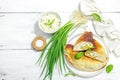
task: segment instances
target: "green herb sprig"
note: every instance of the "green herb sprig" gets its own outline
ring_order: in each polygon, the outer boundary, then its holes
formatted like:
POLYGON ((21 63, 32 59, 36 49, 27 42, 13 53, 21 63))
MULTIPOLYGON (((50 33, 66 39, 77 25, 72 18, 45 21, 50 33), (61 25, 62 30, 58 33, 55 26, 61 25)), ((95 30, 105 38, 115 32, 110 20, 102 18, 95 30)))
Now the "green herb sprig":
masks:
POLYGON ((49 18, 48 22, 45 23, 45 25, 48 25, 51 29, 53 22, 54 24, 55 19, 51 20, 49 18))
POLYGON ((98 13, 93 13, 92 16, 94 20, 101 22, 101 18, 100 15, 96 14, 98 13))
POLYGON ((113 70, 113 66, 114 65, 110 64, 106 67, 106 72, 109 73, 113 70))
POLYGON ((79 59, 83 57, 84 53, 85 52, 78 52, 74 57, 75 59, 79 59))

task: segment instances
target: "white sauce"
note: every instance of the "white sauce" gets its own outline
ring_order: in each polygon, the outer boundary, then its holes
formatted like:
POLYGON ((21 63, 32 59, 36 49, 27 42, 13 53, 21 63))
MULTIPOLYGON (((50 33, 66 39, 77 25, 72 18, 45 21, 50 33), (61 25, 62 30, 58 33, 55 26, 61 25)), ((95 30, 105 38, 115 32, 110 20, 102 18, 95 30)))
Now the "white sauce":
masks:
POLYGON ((42 31, 48 33, 54 33, 55 32, 60 28, 61 20, 58 14, 57 14, 53 12, 47 12, 49 13, 45 13, 44 16, 43 14, 39 22, 39 26, 42 31))

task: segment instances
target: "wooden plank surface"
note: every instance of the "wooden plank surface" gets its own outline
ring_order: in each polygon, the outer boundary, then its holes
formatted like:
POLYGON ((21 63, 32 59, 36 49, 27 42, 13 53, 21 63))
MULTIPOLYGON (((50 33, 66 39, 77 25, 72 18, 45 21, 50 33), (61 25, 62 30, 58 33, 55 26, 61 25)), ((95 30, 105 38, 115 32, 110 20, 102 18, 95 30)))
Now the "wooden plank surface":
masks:
MULTIPOLYGON (((36 65, 35 64, 40 54, 40 52, 37 52, 33 50, 4 50, 0 51, 0 80, 42 80, 42 76, 40 79, 39 75, 41 71, 41 67, 39 67, 36 65)), ((120 72, 119 73, 120 69, 119 67, 120 65, 120 58, 115 59, 117 58, 112 54, 109 54, 110 58, 109 63, 112 63, 114 66, 114 70, 109 74, 108 75, 105 71, 105 69, 102 73, 95 77, 89 78, 75 77, 72 76, 64 77, 65 71, 64 73, 60 75, 56 67, 55 68, 53 75, 53 80, 81 80, 81 79, 84 80, 102 80, 100 79, 105 80, 118 80, 120 72)), ((49 80, 48 78, 47 80, 49 80)))
MULTIPOLYGON (((45 34, 41 31, 40 30, 37 23, 39 19, 43 12, 52 11, 58 12, 61 17, 62 21, 62 25, 63 24, 69 19, 69 16, 74 9, 78 8, 78 5, 80 0, 0 0, 0 80, 42 80, 42 78, 39 78, 39 74, 41 70, 41 67, 36 66, 35 63, 37 60, 40 54, 40 52, 35 52, 31 46, 31 43, 34 37, 38 35, 40 35, 44 36, 47 40, 48 41, 51 35, 45 34)), ((112 53, 108 56, 110 57, 109 63, 113 64, 114 65, 114 69, 113 70, 110 74, 106 74, 106 73, 104 70, 103 73, 95 77, 89 78, 75 77, 71 76, 65 77, 64 76, 65 73, 61 75, 60 76, 56 68, 53 75, 53 80, 119 80, 120 76, 119 77, 120 71, 120 58, 115 57, 112 53)), ((120 12, 120 7, 119 2, 120 4, 120 0, 94 0, 96 1, 96 3, 102 11, 106 17, 110 18, 114 23, 116 28, 119 30, 120 12)))
MULTIPOLYGON (((30 14, 23 14, 17 13, 19 14, 4 14, 4 16, 2 17, 0 17, 0 37, 1 35, 0 42, 0 49, 32 49, 31 47, 31 43, 35 36, 39 35, 40 36, 44 36, 47 40, 49 39, 51 35, 46 34, 41 31, 40 30, 38 25, 38 21, 42 13, 30 14)), ((60 13, 59 15, 61 16, 62 22, 62 23, 66 23, 64 22, 67 21, 69 17, 67 16, 70 14, 66 13, 60 13)))
MULTIPOLYGON (((4 16, 2 17, 0 17, 0 49, 32 49, 31 44, 31 43, 35 36, 39 35, 44 36, 48 41, 51 35, 46 34, 41 31, 40 30, 38 26, 38 21, 42 13, 38 13, 34 14, 35 13, 25 14, 16 13, 18 14, 13 13, 15 14, 4 14, 4 16)), ((114 22, 115 26, 119 31, 119 25, 120 13, 104 13, 103 15, 110 18, 114 22)), ((70 13, 59 13, 61 17, 62 21, 62 25, 63 24, 68 21, 68 20, 70 13)), ((89 25, 87 26, 92 28, 92 26, 89 25)))
MULTIPOLYGON (((70 12, 78 7, 78 5, 80 1, 81 0, 0 0, 0 12, 44 12, 49 11, 64 12, 70 12)), ((119 6, 120 0, 95 0, 96 3, 99 8, 104 12, 120 12, 120 8, 119 6)))
MULTIPOLYGON (((40 52, 37 52, 32 49, 31 44, 32 40, 36 35, 40 35, 45 36, 49 41, 49 37, 52 35, 47 35, 41 32, 38 27, 37 25, 37 22, 42 13, 36 13, 38 14, 31 13, 29 14, 13 13, 11 14, 4 14, 4 16, 2 17, 0 17, 0 50, 0 75, 1 73, 0 79, 11 80, 39 80, 39 74, 41 68, 40 68, 34 64, 37 60, 39 56, 40 52), (37 26, 37 29, 34 28, 36 28, 37 26)), ((108 75, 105 71, 101 74, 100 75, 93 78, 88 79, 79 77, 64 77, 64 73, 60 76, 56 75, 56 74, 60 74, 56 71, 55 72, 53 80, 55 80, 59 77, 59 80, 66 80, 71 79, 80 80, 78 79, 87 80, 108 80, 118 80, 116 79, 120 76, 117 74, 120 74, 119 72, 120 68, 119 69, 120 64, 119 62, 120 58, 117 59, 113 54, 111 54, 109 63, 115 64, 114 65, 115 67, 112 73, 108 75), (114 76, 114 77, 111 76, 115 75, 114 76), (105 77, 102 77, 103 76, 105 77), (100 78, 102 79, 99 79, 100 78)), ((105 16, 108 17, 113 20, 113 21, 119 29, 119 25, 120 13, 104 13, 105 16)), ((62 19, 63 23, 65 23, 68 19, 70 13, 59 13, 62 19)), ((88 26, 91 27, 93 26, 88 26)), ((56 70, 58 69, 54 69, 56 70)), ((41 77, 40 79, 41 80, 41 77)))

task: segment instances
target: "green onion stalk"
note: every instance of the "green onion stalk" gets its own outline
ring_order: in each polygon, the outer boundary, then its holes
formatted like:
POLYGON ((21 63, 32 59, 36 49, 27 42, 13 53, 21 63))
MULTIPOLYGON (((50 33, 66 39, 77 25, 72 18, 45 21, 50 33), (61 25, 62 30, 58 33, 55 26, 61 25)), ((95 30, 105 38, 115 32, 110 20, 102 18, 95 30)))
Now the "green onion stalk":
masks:
POLYGON ((81 15, 83 14, 79 11, 74 11, 73 15, 72 16, 70 21, 69 21, 64 25, 54 34, 53 35, 47 44, 45 48, 42 52, 37 62, 37 64, 41 65, 42 69, 42 71, 40 75, 41 77, 44 73, 45 74, 43 80, 46 80, 46 78, 50 78, 48 79, 52 80, 53 70, 54 72, 54 67, 58 62, 59 64, 59 69, 62 73, 63 69, 66 70, 66 68, 64 56, 64 47, 66 44, 66 43, 68 36, 69 32, 77 25, 81 24, 85 24, 87 21, 87 17, 85 15, 81 15))

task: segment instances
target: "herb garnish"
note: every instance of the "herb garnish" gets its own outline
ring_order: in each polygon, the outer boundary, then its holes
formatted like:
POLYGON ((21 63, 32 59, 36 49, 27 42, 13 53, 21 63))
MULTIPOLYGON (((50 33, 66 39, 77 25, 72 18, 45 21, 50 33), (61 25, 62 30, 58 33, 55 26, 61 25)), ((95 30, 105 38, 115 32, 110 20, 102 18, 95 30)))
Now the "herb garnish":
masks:
POLYGON ((94 20, 101 22, 101 18, 97 13, 93 13, 92 16, 94 20))
POLYGON ((45 23, 45 25, 48 25, 51 29, 53 22, 54 24, 55 19, 51 20, 49 18, 48 22, 45 23))
POLYGON ((113 66, 114 65, 110 64, 106 67, 106 72, 109 73, 113 70, 113 66))

